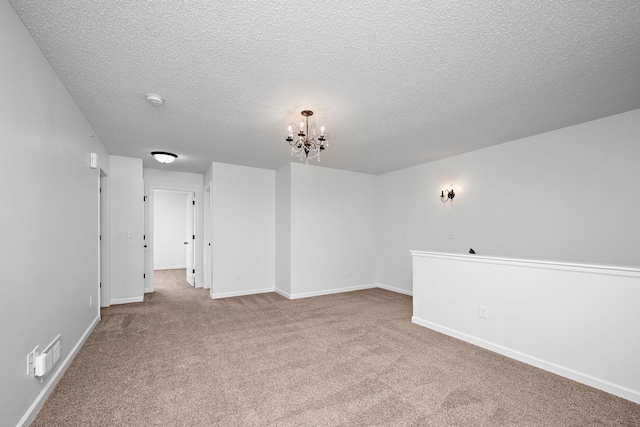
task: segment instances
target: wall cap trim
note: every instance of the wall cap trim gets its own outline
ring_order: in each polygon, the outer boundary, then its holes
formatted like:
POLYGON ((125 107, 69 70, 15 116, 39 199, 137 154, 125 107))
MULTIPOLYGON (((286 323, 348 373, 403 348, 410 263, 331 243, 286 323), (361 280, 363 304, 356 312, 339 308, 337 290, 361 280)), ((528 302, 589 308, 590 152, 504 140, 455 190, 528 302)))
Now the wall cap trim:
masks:
POLYGON ((597 264, 531 259, 501 257, 467 254, 461 254, 434 252, 411 250, 410 252, 413 257, 419 257, 450 260, 463 261, 490 264, 496 264, 536 268, 590 272, 588 273, 609 275, 626 276, 640 278, 640 268, 631 266, 597 264))

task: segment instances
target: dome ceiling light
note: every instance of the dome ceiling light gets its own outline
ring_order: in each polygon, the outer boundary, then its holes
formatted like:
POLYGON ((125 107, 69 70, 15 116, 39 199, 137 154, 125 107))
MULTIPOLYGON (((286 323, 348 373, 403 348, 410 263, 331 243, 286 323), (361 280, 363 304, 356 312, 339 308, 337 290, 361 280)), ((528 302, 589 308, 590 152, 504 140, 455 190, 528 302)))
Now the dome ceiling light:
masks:
POLYGON ((157 162, 164 164, 168 164, 173 162, 178 156, 175 154, 167 152, 157 151, 151 152, 151 153, 157 162))

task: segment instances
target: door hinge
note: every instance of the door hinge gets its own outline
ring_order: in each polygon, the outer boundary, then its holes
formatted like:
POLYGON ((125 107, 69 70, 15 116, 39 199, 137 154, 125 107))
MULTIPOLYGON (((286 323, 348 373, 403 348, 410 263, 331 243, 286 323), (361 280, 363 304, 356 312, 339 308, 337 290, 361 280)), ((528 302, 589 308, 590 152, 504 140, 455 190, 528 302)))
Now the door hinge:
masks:
POLYGON ((143 196, 143 202, 146 202, 147 196, 143 196))
POLYGON ((146 279, 146 274, 143 274, 143 279, 146 279))
POLYGON ((143 240, 146 240, 146 235, 143 235, 143 240))
POLYGON ((102 287, 102 283, 100 281, 99 283, 99 287, 101 288, 102 287))
POLYGON ((192 235, 192 239, 195 240, 195 235, 192 235))
POLYGON ((196 204, 195 201, 196 200, 192 201, 192 205, 195 205, 196 204))
POLYGON ((195 269, 193 269, 192 272, 195 276, 195 269))
POLYGON ((101 235, 99 235, 99 239, 101 242, 101 235))

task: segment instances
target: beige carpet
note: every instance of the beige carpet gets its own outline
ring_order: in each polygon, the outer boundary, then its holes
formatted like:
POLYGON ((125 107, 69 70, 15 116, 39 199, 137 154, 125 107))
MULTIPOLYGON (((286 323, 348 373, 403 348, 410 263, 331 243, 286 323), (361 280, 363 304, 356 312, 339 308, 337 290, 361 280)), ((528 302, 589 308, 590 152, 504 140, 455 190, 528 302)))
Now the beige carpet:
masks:
POLYGON ((411 297, 377 289, 290 301, 274 293, 217 300, 208 299, 208 290, 190 288, 183 279, 183 269, 157 275, 155 293, 147 295, 144 303, 115 306, 102 310, 102 319, 34 421, 33 426, 325 426, 350 425, 465 426, 640 426, 640 406, 630 402, 420 327, 411 323, 411 297))

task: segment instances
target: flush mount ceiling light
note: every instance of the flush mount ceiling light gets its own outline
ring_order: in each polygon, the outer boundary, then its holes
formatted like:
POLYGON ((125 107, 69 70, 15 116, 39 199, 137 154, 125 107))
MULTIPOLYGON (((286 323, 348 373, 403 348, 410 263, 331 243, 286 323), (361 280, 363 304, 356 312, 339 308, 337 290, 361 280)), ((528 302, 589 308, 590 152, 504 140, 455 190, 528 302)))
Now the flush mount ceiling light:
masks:
POLYGON ((153 151, 155 152, 151 152, 156 161, 161 162, 159 163, 165 164, 172 163, 178 156, 175 154, 167 152, 157 151, 153 151))
POLYGON ((147 101, 156 106, 160 106, 164 104, 164 100, 159 96, 154 94, 148 94, 146 98, 147 101))
POLYGON ((324 125, 320 129, 320 135, 316 137, 316 123, 312 121, 310 129, 308 121, 309 116, 313 115, 313 111, 305 110, 300 113, 306 118, 300 122, 299 128, 295 123, 291 123, 288 128, 288 136, 286 140, 291 147, 291 155, 298 157, 302 162, 303 160, 308 164, 309 159, 317 158, 320 162, 320 153, 328 147, 329 134, 325 132, 324 125), (293 140, 293 131, 294 127, 297 131, 297 140, 293 140))

